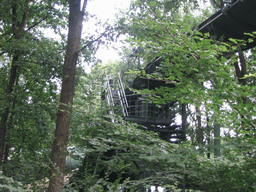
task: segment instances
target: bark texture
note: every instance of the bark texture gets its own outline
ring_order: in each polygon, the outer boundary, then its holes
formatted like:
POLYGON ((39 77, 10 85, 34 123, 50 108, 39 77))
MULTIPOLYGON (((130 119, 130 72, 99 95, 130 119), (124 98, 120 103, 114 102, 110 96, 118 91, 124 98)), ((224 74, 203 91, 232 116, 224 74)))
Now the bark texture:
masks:
POLYGON ((76 63, 77 61, 82 28, 83 15, 86 4, 86 0, 81 11, 80 9, 81 4, 80 0, 69 0, 69 23, 68 42, 66 55, 64 65, 63 74, 61 95, 59 108, 57 114, 57 118, 54 141, 52 148, 52 153, 51 158, 52 162, 50 174, 49 192, 53 192, 60 191, 63 187, 63 181, 65 170, 66 152, 69 134, 69 128, 71 116, 73 99, 74 92, 75 76, 76 63))

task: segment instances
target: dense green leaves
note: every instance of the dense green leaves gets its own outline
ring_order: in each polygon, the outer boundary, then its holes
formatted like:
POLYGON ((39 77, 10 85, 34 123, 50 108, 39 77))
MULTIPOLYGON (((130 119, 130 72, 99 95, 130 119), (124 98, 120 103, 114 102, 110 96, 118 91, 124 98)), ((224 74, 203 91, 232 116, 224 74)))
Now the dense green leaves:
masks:
MULTIPOLYGON (((147 54, 141 55, 145 64, 157 57, 163 56, 164 60, 162 64, 154 75, 148 75, 147 78, 161 79, 167 82, 170 81, 176 86, 173 88, 162 87, 154 90, 144 90, 140 93, 147 93, 151 96, 151 100, 158 104, 173 101, 179 101, 190 104, 189 119, 190 126, 188 135, 194 145, 198 145, 197 140, 198 135, 196 133, 199 122, 204 135, 204 146, 197 146, 204 149, 205 156, 211 156, 212 150, 211 142, 214 124, 220 124, 223 130, 229 130, 228 133, 235 133, 229 141, 221 146, 227 146, 227 149, 244 158, 249 161, 239 149, 230 147, 229 142, 237 142, 236 138, 245 139, 244 135, 250 135, 249 138, 255 138, 247 131, 255 129, 254 121, 255 115, 254 102, 255 92, 253 75, 247 76, 246 67, 251 70, 256 68, 249 64, 247 59, 252 58, 253 54, 247 53, 250 56, 244 60, 240 52, 238 56, 233 52, 241 49, 239 47, 244 45, 244 40, 239 40, 230 38, 228 42, 218 42, 208 39, 209 34, 202 34, 196 31, 191 31, 193 18, 187 16, 182 18, 172 18, 174 22, 167 21, 163 15, 153 9, 158 4, 151 1, 148 5, 145 1, 141 6, 145 9, 138 13, 144 13, 144 11, 151 16, 136 14, 132 14, 128 20, 132 20, 132 24, 133 28, 128 32, 135 37, 128 40, 133 45, 143 46, 143 48, 147 54), (249 81, 243 81, 247 77, 249 81), (196 107, 201 110, 195 110, 196 107), (198 116, 203 118, 199 120, 198 116)), ((212 169, 208 168, 206 170, 205 164, 195 164, 189 155, 186 170, 192 186, 190 187, 208 191, 237 190, 252 190, 256 183, 244 177, 246 174, 238 174, 242 179, 245 184, 238 182, 233 187, 225 188, 236 181, 236 177, 230 176, 240 171, 246 166, 242 159, 237 160, 231 159, 225 160, 227 156, 223 155, 220 159, 213 160, 201 159, 199 155, 195 158, 207 164, 207 162, 211 164, 212 169), (221 174, 227 175, 231 181, 216 179, 226 177, 221 174), (235 161, 239 162, 239 166, 230 167, 235 161), (201 167, 196 170, 195 167, 201 167)), ((196 154, 190 145, 188 152, 196 154)), ((249 140, 244 140, 246 146, 251 145, 249 140)), ((254 172, 253 168, 246 173, 254 172)), ((253 34, 246 34, 254 38, 253 34)))
MULTIPOLYGON (((246 42, 231 38, 226 42, 217 42, 205 34, 192 30, 204 18, 212 12, 208 10, 201 11, 205 14, 194 18, 194 10, 199 7, 197 1, 146 0, 132 2, 129 12, 120 14, 118 20, 118 27, 114 28, 106 24, 97 23, 97 31, 88 33, 82 41, 80 62, 77 67, 75 95, 70 133, 66 174, 73 177, 66 186, 67 191, 82 189, 89 191, 102 191, 104 186, 110 191, 116 191, 120 186, 136 190, 143 185, 146 189, 155 184, 170 189, 186 189, 206 191, 256 191, 255 174, 256 169, 255 158, 255 92, 255 73, 255 48, 244 53, 245 63, 243 63, 241 54, 233 54, 246 42), (119 71, 127 86, 136 75, 161 80, 174 85, 174 88, 162 87, 152 90, 144 89, 139 92, 156 104, 176 102, 171 112, 175 112, 178 120, 180 112, 180 103, 186 103, 188 119, 187 137, 188 141, 182 144, 175 145, 162 140, 155 134, 138 129, 138 125, 123 121, 121 117, 108 113, 110 109, 102 100, 103 84, 106 74, 116 76, 119 71), (96 61, 93 55, 101 44, 108 44, 108 40, 114 40, 119 34, 128 34, 124 50, 122 61, 108 62, 105 66, 96 62, 90 74, 84 74, 82 61, 96 61), (213 159, 214 147, 213 129, 216 124, 221 125, 221 157, 213 159), (162 63, 153 74, 148 75, 143 68, 148 62, 162 56, 162 63), (199 116, 203 138, 203 145, 198 145, 199 116), (116 173, 117 179, 110 182, 110 175, 116 173), (134 178, 124 179, 123 173, 128 173, 134 178), (146 174, 143 179, 136 177, 142 172, 146 174), (136 164, 144 165, 138 170, 136 164), (115 155, 107 156, 113 150, 115 155), (98 177, 103 170, 103 178, 98 177)), ((3 0, 0 9, 0 83, 0 114, 2 115, 6 106, 11 108, 8 116, 4 163, 2 170, 5 176, 1 175, 1 189, 17 190, 22 191, 22 186, 27 185, 38 191, 47 188, 44 180, 48 175, 50 162, 49 158, 56 118, 56 109, 58 105, 59 89, 66 43, 67 9, 67 1, 31 1, 27 7, 24 1, 11 1, 3 0), (12 62, 15 55, 19 56, 17 62, 17 73, 12 94, 5 95, 9 83, 12 62), (26 24, 18 39, 13 28, 14 22, 17 30, 22 25, 23 13, 28 10, 26 24), (58 41, 45 36, 47 28, 59 35, 58 41), (12 10, 16 3, 16 19, 14 19, 12 10)), ((246 33, 249 43, 255 39, 255 34, 246 33)), ((216 8, 222 6, 223 1, 212 1, 216 8)), ((93 19, 88 13, 86 20, 93 19)))

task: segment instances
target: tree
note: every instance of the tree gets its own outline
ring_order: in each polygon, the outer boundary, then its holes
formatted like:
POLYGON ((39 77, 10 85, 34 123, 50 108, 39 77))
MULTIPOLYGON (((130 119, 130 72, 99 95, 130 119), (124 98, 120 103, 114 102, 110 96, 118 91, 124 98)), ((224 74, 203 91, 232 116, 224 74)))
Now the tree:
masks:
MULTIPOLYGON (((241 155, 246 162, 251 162, 251 158, 247 158, 238 147, 241 141, 246 146, 252 150, 250 139, 255 138, 251 132, 245 133, 242 127, 250 127, 254 130, 253 109, 253 105, 255 98, 252 93, 255 89, 252 85, 244 83, 248 80, 244 78, 246 73, 245 57, 241 54, 237 56, 234 50, 240 50, 239 43, 243 44, 243 40, 232 40, 236 44, 220 42, 209 39, 207 34, 201 34, 195 31, 191 31, 191 18, 185 15, 181 20, 177 20, 173 23, 166 21, 162 10, 156 12, 154 8, 156 4, 151 1, 151 3, 144 2, 143 6, 150 16, 144 15, 140 12, 131 14, 128 20, 133 22, 127 23, 133 26, 127 30, 132 36, 128 39, 132 45, 143 46, 146 52, 150 51, 151 55, 144 55, 144 63, 147 63, 147 58, 150 60, 156 57, 162 56, 164 60, 155 76, 148 76, 148 78, 156 78, 174 84, 175 88, 168 89, 163 87, 150 92, 151 98, 154 102, 161 103, 178 100, 184 103, 188 103, 192 109, 190 112, 190 126, 194 134, 196 125, 191 122, 197 122, 199 131, 197 142, 192 142, 185 147, 188 151, 184 155, 190 160, 184 160, 186 173, 191 180, 186 179, 188 183, 195 184, 203 178, 208 178, 198 183, 200 186, 193 186, 198 189, 205 190, 214 191, 214 183, 219 186, 218 190, 226 190, 224 185, 228 182, 215 179, 223 172, 229 174, 228 169, 236 171, 242 170, 245 164, 237 160, 237 169, 233 169, 227 165, 226 160, 229 162, 235 162, 234 157, 241 155), (198 152, 193 150, 193 145, 204 144, 205 129, 207 128, 208 138, 213 135, 213 127, 217 125, 227 129, 236 131, 236 136, 228 136, 216 139, 221 139, 223 154, 220 161, 216 160, 210 160, 214 163, 204 159, 204 149, 213 148, 211 142, 208 140, 208 147, 202 147, 203 152, 202 157, 197 156, 195 159, 202 160, 200 171, 191 167, 196 167, 188 154, 198 154, 198 152), (208 165, 215 165, 218 167, 212 178, 208 171, 200 173, 208 165), (235 148, 230 147, 232 142, 237 143, 235 148), (194 173, 200 175, 199 177, 193 177, 194 173), (233 55, 231 59, 226 54, 233 55), (245 140, 246 133, 249 138, 245 140), (230 149, 230 153, 226 151, 230 149)), ((251 183, 250 179, 244 179, 245 183, 254 187, 256 182, 251 183)), ((234 185, 234 190, 240 190, 244 187, 240 185, 234 185)), ((247 191, 250 187, 247 186, 243 188, 247 191)))
MULTIPOLYGON (((15 51, 14 51, 12 63, 11 68, 11 72, 9 80, 9 84, 6 90, 6 104, 8 104, 4 106, 4 111, 1 117, 0 130, 0 167, 2 166, 2 162, 4 151, 7 122, 9 114, 12 99, 10 94, 13 92, 13 88, 18 75, 17 74, 18 62, 20 55, 17 50, 15 51)), ((12 6, 12 32, 15 40, 19 41, 22 37, 23 35, 23 31, 25 27, 27 20, 29 1, 30 0, 26 0, 25 4, 20 5, 22 6, 22 10, 21 15, 18 15, 17 10, 17 6, 18 6, 16 2, 12 3, 11 8, 12 6), (21 16, 22 14, 22 18, 21 20, 21 16), (17 23, 20 22, 19 24, 17 23)), ((14 106, 15 104, 13 101, 12 105, 14 106)))
POLYGON ((71 0, 69 3, 69 24, 68 39, 67 50, 63 70, 62 88, 61 90, 60 103, 57 114, 57 120, 54 139, 51 158, 52 162, 50 174, 49 191, 53 192, 61 190, 63 186, 63 182, 65 170, 65 166, 67 145, 69 134, 69 128, 72 111, 73 96, 74 94, 76 63, 78 58, 80 41, 81 37, 83 17, 85 13, 85 9, 87 4, 87 0, 85 0, 83 4, 81 10, 81 0, 71 0))
MULTIPOLYGON (((55 25, 63 19, 62 23, 65 23, 65 14, 62 14, 54 5, 60 5, 59 1, 52 1, 44 2, 40 1, 34 2, 28 1, 20 1, 16 0, 11 2, 7 1, 2 2, 0 18, 1 18, 1 32, 0 41, 1 57, 5 58, 3 65, 6 70, 6 77, 5 82, 1 87, 4 97, 1 98, 1 109, 0 138, 0 167, 2 164, 4 150, 5 148, 5 159, 8 159, 8 148, 11 146, 5 146, 6 134, 11 131, 13 127, 17 127, 16 120, 14 116, 16 108, 22 101, 24 105, 18 107, 25 107, 28 103, 24 102, 29 94, 33 93, 34 89, 33 85, 39 85, 45 86, 44 83, 48 84, 47 89, 53 85, 50 79, 57 76, 58 70, 52 71, 46 75, 45 70, 39 70, 38 76, 31 73, 36 68, 40 68, 44 65, 49 69, 58 69, 58 65, 60 60, 59 56, 50 56, 49 50, 56 49, 61 53, 61 49, 56 42, 43 38, 39 28, 47 28, 55 25), (53 46, 49 49, 44 49, 44 45, 46 48, 51 42, 53 46), (53 23, 53 18, 59 18, 54 21, 53 23), (42 53, 42 52, 47 50, 49 52, 42 53), (19 93, 24 97, 19 97, 19 93), (44 55, 46 57, 40 57, 44 55)), ((36 89, 43 93, 43 90, 36 89)), ((65 6, 65 2, 60 3, 65 6)), ((23 132, 19 132, 21 137, 23 132)))

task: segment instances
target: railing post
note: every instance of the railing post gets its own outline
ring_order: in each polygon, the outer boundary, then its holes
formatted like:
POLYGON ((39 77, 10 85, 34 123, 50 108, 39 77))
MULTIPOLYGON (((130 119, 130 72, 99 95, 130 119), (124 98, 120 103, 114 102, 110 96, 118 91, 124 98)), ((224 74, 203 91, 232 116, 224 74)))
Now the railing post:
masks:
POLYGON ((182 131, 185 133, 182 133, 183 138, 187 137, 186 136, 186 128, 187 124, 186 126, 187 122, 187 118, 186 109, 186 104, 182 103, 184 104, 181 104, 182 110, 182 131))
POLYGON ((128 109, 128 104, 124 89, 121 78, 120 73, 119 71, 118 76, 118 83, 120 96, 120 100, 121 102, 124 115, 124 116, 128 116, 128 112, 127 107, 128 109))

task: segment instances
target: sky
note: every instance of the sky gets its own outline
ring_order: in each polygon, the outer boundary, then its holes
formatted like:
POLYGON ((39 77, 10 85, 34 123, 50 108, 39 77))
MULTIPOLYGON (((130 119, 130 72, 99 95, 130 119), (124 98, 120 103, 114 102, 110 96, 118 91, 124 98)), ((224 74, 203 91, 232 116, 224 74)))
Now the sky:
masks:
MULTIPOLYGON (((104 21, 109 20, 109 22, 110 22, 115 20, 115 16, 119 11, 119 9, 125 10, 128 9, 130 4, 131 0, 93 0, 88 2, 87 7, 87 11, 91 14, 95 14, 98 18, 103 20, 104 21)), ((97 58, 101 59, 103 63, 105 63, 109 60, 116 60, 120 59, 120 58, 117 51, 113 49, 104 47, 105 46, 101 46, 96 55, 97 58)), ((120 45, 122 44, 118 43, 114 46, 122 46, 120 45)))
MULTIPOLYGON (((115 20, 115 16, 119 11, 119 9, 123 10, 127 10, 132 0, 89 0, 87 4, 87 10, 90 14, 94 14, 95 15, 100 19, 104 21, 109 20, 110 22, 115 20)), ((115 61, 120 59, 120 56, 118 55, 118 51, 110 48, 107 48, 103 46, 101 46, 96 55, 97 58, 101 59, 103 63, 105 63, 109 60, 115 61)), ((120 41, 113 46, 117 47, 121 47, 120 41)), ((205 5, 203 6, 202 2, 200 1, 201 2, 200 6, 206 7, 205 6, 205 5)), ((207 4, 208 7, 210 5, 208 4, 207 4)))

